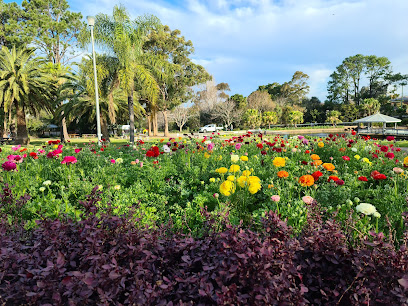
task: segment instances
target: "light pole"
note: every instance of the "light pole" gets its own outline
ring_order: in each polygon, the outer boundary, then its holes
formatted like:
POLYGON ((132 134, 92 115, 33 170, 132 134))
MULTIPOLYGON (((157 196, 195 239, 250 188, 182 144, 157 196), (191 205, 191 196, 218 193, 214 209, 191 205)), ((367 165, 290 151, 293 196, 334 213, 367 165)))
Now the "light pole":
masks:
POLYGON ((101 145, 101 134, 100 115, 99 100, 98 87, 97 80, 96 61, 94 43, 93 29, 95 21, 95 17, 91 16, 87 16, 87 21, 91 31, 92 48, 93 58, 94 79, 95 85, 95 90, 96 110, 96 115, 97 129, 98 145, 101 145))

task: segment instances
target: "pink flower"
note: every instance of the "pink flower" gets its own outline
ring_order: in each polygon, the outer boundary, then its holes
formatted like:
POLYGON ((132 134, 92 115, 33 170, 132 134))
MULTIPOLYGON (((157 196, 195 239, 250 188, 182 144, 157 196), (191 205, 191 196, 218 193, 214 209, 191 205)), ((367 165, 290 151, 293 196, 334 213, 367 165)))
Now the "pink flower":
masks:
POLYGON ((393 170, 396 174, 400 174, 404 172, 404 170, 398 167, 394 167, 393 170))
POLYGON ((8 161, 21 163, 23 160, 21 156, 19 155, 10 155, 8 156, 7 157, 8 161))
POLYGON ((61 164, 75 164, 77 161, 76 157, 72 156, 65 156, 61 162, 61 164))
POLYGON ((350 157, 346 156, 342 156, 343 160, 348 161, 350 160, 350 157))
POLYGON ((280 196, 278 195, 273 195, 272 197, 271 195, 271 199, 273 202, 277 202, 280 201, 280 196))
POLYGON ((14 151, 20 150, 18 149, 22 146, 20 145, 16 146, 13 146, 11 149, 14 151))
POLYGON ((304 196, 303 195, 302 200, 305 204, 309 204, 309 205, 313 203, 314 199, 310 196, 304 196))
POLYGON ((139 159, 137 159, 135 161, 137 165, 139 163, 139 159))
POLYGON ((45 153, 45 150, 39 149, 38 151, 40 154, 45 153))
POLYGON ((143 167, 143 162, 140 162, 140 167, 143 167))
POLYGON ((16 170, 16 164, 14 162, 10 161, 7 161, 2 164, 2 168, 6 171, 9 171, 16 170))
POLYGON ((238 150, 241 148, 242 144, 241 143, 237 143, 235 146, 235 149, 238 150))
POLYGON ((82 149, 83 148, 77 148, 73 151, 75 151, 75 153, 79 153, 82 149))
POLYGON ((115 165, 116 161, 115 159, 111 159, 110 161, 113 165, 114 163, 115 165))
POLYGON ((210 143, 207 145, 207 149, 210 151, 213 150, 214 146, 214 143, 210 143))

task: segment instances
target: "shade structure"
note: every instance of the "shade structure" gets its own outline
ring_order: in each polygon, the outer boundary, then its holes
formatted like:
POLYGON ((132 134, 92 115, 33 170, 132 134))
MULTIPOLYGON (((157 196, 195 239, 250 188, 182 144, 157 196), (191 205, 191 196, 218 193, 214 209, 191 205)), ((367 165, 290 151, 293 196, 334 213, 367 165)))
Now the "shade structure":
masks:
POLYGON ((359 119, 354 121, 353 123, 396 123, 401 122, 401 120, 397 118, 391 117, 383 114, 377 113, 376 114, 359 119))

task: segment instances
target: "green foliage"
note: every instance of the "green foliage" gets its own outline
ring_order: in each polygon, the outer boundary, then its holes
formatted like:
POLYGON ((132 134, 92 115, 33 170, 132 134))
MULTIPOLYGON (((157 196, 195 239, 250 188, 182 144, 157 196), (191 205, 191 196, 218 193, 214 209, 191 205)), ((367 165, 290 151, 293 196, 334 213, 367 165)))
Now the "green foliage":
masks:
POLYGON ((261 116, 256 109, 249 109, 244 113, 243 118, 244 125, 250 128, 254 129, 260 125, 262 121, 262 117, 261 116))

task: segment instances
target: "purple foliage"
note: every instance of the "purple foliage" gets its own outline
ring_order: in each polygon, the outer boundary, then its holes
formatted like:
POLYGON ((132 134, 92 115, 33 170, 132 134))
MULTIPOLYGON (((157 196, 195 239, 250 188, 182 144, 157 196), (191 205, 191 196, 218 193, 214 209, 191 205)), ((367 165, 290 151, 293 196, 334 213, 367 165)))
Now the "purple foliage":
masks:
POLYGON ((403 240, 399 249, 386 242, 382 234, 373 234, 371 239, 353 247, 340 227, 334 220, 322 221, 316 206, 311 205, 309 223, 302 235, 297 237, 280 217, 271 211, 262 221, 263 230, 255 231, 225 224, 221 232, 211 230, 214 220, 208 220, 208 229, 199 237, 195 238, 170 231, 168 227, 153 229, 138 229, 133 226, 129 217, 116 217, 99 211, 96 207, 99 192, 95 189, 83 204, 87 211, 82 221, 77 222, 69 220, 45 220, 37 223, 39 227, 24 239, 20 231, 10 232, 6 222, 0 222, 0 302, 12 305, 26 304, 81 305, 91 304, 118 305, 125 304, 148 305, 210 305, 214 304, 257 305, 302 305, 306 304, 329 305, 350 305, 379 304, 400 305, 408 303, 408 262, 407 239, 403 240))

